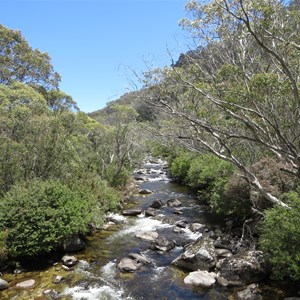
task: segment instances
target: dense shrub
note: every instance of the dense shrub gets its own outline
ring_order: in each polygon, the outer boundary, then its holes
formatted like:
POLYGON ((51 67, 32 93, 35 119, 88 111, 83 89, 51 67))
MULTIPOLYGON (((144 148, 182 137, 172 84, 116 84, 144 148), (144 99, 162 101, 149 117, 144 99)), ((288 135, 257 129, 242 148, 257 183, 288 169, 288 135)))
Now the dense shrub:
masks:
POLYGON ((6 242, 7 240, 8 232, 4 230, 0 232, 0 265, 1 267, 1 263, 5 261, 7 258, 7 246, 6 242))
POLYGON ((275 207, 266 211, 266 215, 262 225, 262 233, 260 239, 260 246, 262 250, 269 254, 270 260, 273 267, 273 275, 275 279, 282 279, 286 277, 295 280, 300 279, 300 228, 299 224, 300 216, 300 187, 296 191, 288 193, 285 196, 286 202, 290 205, 291 209, 287 209, 280 206, 275 207))
POLYGON ((82 178, 77 181, 76 183, 72 183, 72 186, 84 186, 86 191, 95 198, 95 204, 93 208, 93 214, 92 225, 99 226, 103 224, 105 215, 108 211, 115 211, 119 208, 121 199, 121 192, 112 187, 109 186, 107 182, 103 180, 98 176, 89 172, 88 174, 84 174, 82 178))
POLYGON ((224 203, 225 197, 225 193, 227 186, 228 181, 230 177, 234 172, 234 168, 231 164, 212 155, 206 154, 198 157, 191 162, 191 166, 188 172, 187 177, 187 182, 193 189, 197 189, 200 195, 207 200, 216 212, 221 213, 228 213, 226 203, 224 203))
POLYGON ((49 180, 44 182, 40 180, 34 180, 27 183, 16 185, 1 199, 0 206, 0 218, 1 230, 5 230, 8 234, 7 241, 8 253, 12 256, 34 255, 55 249, 64 238, 68 236, 80 233, 84 233, 87 229, 87 225, 92 221, 93 214, 92 214, 96 199, 87 189, 81 186, 69 188, 68 186, 55 180, 49 180))
POLYGON ((171 161, 170 166, 170 170, 173 177, 179 182, 184 183, 188 183, 188 173, 191 166, 191 164, 195 155, 189 152, 186 152, 178 156, 173 160, 171 161))

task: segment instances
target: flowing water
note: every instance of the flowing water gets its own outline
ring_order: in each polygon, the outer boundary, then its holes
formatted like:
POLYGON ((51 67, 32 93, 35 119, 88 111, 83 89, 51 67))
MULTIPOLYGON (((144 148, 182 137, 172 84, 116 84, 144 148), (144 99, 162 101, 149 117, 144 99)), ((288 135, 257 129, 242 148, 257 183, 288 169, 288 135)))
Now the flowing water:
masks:
POLYGON ((187 188, 171 182, 163 170, 163 162, 156 164, 147 162, 143 167, 147 170, 147 175, 142 176, 148 181, 139 184, 139 188, 152 190, 152 194, 144 196, 140 195, 134 196, 132 200, 135 204, 135 208, 147 209, 155 199, 161 199, 164 203, 171 198, 176 198, 182 202, 182 215, 175 215, 172 208, 165 206, 158 210, 158 215, 154 217, 147 217, 143 214, 136 217, 111 216, 121 223, 111 227, 111 233, 90 240, 88 252, 93 253, 93 257, 88 267, 84 270, 84 278, 78 282, 72 287, 65 289, 64 294, 69 296, 73 299, 156 299, 228 299, 225 290, 219 289, 201 290, 184 284, 183 279, 187 273, 171 265, 172 260, 181 254, 183 250, 183 246, 177 246, 170 251, 162 252, 149 249, 150 242, 142 240, 134 236, 138 232, 151 232, 155 231, 161 236, 165 237, 169 240, 175 240, 179 244, 191 242, 199 238, 200 233, 194 233, 185 228, 181 233, 174 233, 175 223, 180 220, 188 220, 188 222, 195 222, 208 224, 212 220, 201 209, 194 198, 188 192, 187 188), (116 267, 117 261, 133 252, 142 254, 150 260, 150 264, 144 266, 135 273, 122 273, 116 267))
POLYGON ((147 300, 160 299, 200 299, 219 300, 228 299, 227 291, 219 287, 205 290, 185 285, 183 279, 188 273, 171 265, 172 260, 181 254, 183 250, 182 245, 195 240, 199 237, 201 233, 193 233, 188 228, 179 233, 174 232, 175 223, 180 220, 186 220, 190 223, 195 222, 209 225, 215 221, 212 216, 207 214, 188 191, 187 188, 170 181, 165 172, 163 161, 156 163, 146 162, 143 167, 147 174, 139 175, 146 180, 137 183, 140 189, 148 189, 153 192, 148 195, 136 195, 131 197, 130 206, 136 208, 147 209, 155 199, 161 199, 164 203, 171 198, 176 198, 182 202, 182 215, 173 214, 174 209, 167 206, 160 207, 156 217, 147 217, 143 214, 135 217, 126 217, 118 215, 110 216, 118 223, 112 225, 89 238, 87 250, 75 255, 81 260, 73 271, 64 271, 59 263, 46 270, 16 275, 11 275, 7 278, 11 283, 11 288, 0 293, 0 299, 73 299, 84 300, 107 299, 113 300, 120 299, 143 299, 147 300), (164 252, 150 250, 150 242, 138 238, 134 235, 139 231, 146 232, 156 231, 159 235, 176 241, 177 246, 170 251, 164 252), (144 255, 151 263, 143 266, 135 273, 121 273, 116 266, 119 260, 125 257, 130 253, 138 253, 144 255), (36 281, 35 287, 30 290, 17 290, 12 283, 24 280, 33 277, 36 281), (63 276, 64 280, 58 284, 53 284, 53 278, 57 275, 63 276))

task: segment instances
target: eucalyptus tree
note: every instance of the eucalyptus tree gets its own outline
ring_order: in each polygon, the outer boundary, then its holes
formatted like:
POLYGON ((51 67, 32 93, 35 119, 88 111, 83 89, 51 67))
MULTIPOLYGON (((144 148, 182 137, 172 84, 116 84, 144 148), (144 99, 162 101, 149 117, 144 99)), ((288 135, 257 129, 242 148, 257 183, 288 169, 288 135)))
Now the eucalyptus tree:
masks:
POLYGON ((165 130, 165 135, 174 137, 184 146, 195 151, 208 151, 219 157, 232 163, 239 169, 241 175, 271 203, 288 206, 266 189, 251 168, 249 161, 254 160, 253 155, 272 155, 278 158, 281 169, 300 179, 300 98, 299 94, 300 46, 299 30, 300 26, 300 11, 291 9, 281 1, 273 0, 215 0, 203 3, 194 0, 187 3, 186 8, 190 17, 182 20, 181 25, 188 30, 199 44, 198 50, 187 53, 184 63, 171 65, 173 67, 146 73, 145 83, 150 92, 146 100, 148 104, 156 107, 166 114, 164 125, 171 125, 171 129, 165 130))

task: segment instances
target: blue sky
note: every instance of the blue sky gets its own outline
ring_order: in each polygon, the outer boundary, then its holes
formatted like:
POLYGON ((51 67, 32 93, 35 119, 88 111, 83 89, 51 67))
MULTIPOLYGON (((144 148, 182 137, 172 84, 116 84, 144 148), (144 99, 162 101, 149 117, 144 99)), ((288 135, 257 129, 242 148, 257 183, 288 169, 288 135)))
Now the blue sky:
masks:
POLYGON ((32 47, 49 53, 55 70, 62 76, 61 89, 72 96, 82 111, 90 112, 104 107, 106 103, 133 89, 130 81, 135 80, 130 70, 133 69, 140 73, 148 69, 146 65, 153 67, 170 65, 171 61, 167 48, 176 60, 181 52, 185 52, 187 48, 185 37, 186 33, 178 26, 178 20, 185 17, 184 5, 187 1, 181 0, 51 0, 0 0, 0 23, 9 28, 19 30, 32 47))

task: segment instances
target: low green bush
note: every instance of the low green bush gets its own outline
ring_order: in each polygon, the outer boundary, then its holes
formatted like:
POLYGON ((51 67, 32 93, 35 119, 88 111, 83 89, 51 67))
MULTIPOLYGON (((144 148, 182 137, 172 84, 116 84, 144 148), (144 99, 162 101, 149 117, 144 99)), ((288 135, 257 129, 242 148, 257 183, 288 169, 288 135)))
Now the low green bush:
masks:
POLYGON ((184 152, 173 160, 171 161, 170 166, 170 170, 173 177, 179 182, 186 184, 188 183, 188 173, 191 167, 191 164, 195 156, 195 155, 189 152, 184 152))
POLYGON ((84 186, 88 193, 92 195, 95 199, 95 204, 93 207, 93 213, 92 224, 97 227, 102 225, 104 221, 105 215, 108 211, 115 211, 119 209, 122 196, 121 192, 115 188, 111 187, 107 182, 103 180, 98 176, 89 172, 88 174, 84 174, 84 176, 75 183, 72 183, 72 186, 84 186))
POLYGON ((272 265, 273 275, 274 279, 279 279, 288 278, 294 280, 300 280, 300 228, 299 224, 300 216, 300 187, 296 191, 288 193, 284 195, 285 200, 291 208, 289 209, 279 206, 273 208, 266 211, 265 218, 262 224, 260 240, 259 243, 262 250, 269 254, 270 261, 272 265))
POLYGON ((191 162, 191 166, 188 172, 187 177, 187 182, 192 188, 197 190, 201 197, 208 201, 213 208, 216 212, 221 213, 228 214, 227 205, 225 201, 225 192, 227 188, 228 181, 231 175, 233 175, 235 169, 233 165, 228 162, 224 161, 213 155, 207 154, 198 157, 191 162))
POLYGON ((96 197, 91 194, 89 189, 82 186, 72 187, 72 189, 66 185, 56 180, 42 181, 38 179, 13 186, 10 191, 6 193, 0 201, 0 218, 1 230, 8 233, 6 243, 9 255, 14 256, 31 256, 50 251, 58 246, 65 237, 86 232, 93 217, 93 209, 96 203, 96 197))

